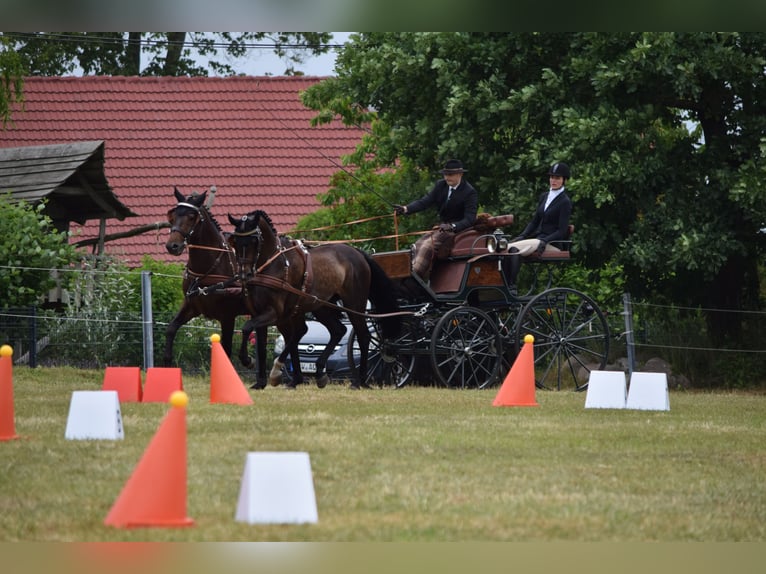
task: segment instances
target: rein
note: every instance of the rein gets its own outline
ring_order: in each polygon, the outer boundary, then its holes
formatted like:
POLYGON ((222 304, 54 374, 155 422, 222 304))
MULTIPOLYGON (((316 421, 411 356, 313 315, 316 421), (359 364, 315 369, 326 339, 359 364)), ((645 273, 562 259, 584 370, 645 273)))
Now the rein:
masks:
POLYGON ((397 316, 408 316, 417 315, 419 312, 409 311, 400 311, 392 313, 377 314, 362 312, 347 308, 341 305, 324 300, 317 297, 295 287, 285 280, 268 275, 264 275, 260 274, 248 279, 245 284, 282 290, 286 291, 304 298, 308 298, 314 303, 340 310, 348 313, 370 318, 383 318, 397 316))

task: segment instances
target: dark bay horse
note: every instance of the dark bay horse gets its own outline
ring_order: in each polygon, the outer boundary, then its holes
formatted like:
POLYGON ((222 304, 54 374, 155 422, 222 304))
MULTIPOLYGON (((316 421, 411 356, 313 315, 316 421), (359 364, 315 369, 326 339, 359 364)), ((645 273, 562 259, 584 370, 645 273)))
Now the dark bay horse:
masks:
MULTIPOLYGON (((235 256, 222 230, 205 206, 206 192, 185 197, 175 188, 174 194, 178 204, 167 212, 171 228, 165 249, 171 254, 179 257, 187 246, 189 254, 183 280, 184 300, 182 307, 167 327, 164 357, 165 366, 171 366, 173 345, 178 329, 199 315, 218 321, 221 327, 221 344, 227 355, 231 357, 235 321, 237 317, 249 313, 237 275, 237 265, 235 256)), ((258 374, 253 388, 264 388, 266 384, 266 356, 267 330, 265 326, 256 330, 256 342, 258 374)), ((244 329, 238 358, 244 366, 250 367, 252 363, 247 348, 250 331, 244 329)))
POLYGON ((369 346, 371 338, 365 313, 368 299, 372 304, 374 313, 388 316, 379 319, 383 337, 394 337, 402 324, 393 284, 384 271, 367 253, 346 244, 327 244, 307 249, 301 242, 279 237, 267 213, 257 210, 237 219, 229 215, 229 221, 235 228, 229 239, 237 253, 241 275, 245 283, 251 318, 248 322, 255 328, 275 324, 285 338, 285 350, 275 361, 270 376, 272 382, 279 377, 287 355, 291 356, 294 374, 291 387, 301 383, 302 377, 297 347, 300 340, 306 332, 305 314, 311 312, 329 331, 331 338, 317 362, 316 380, 319 387, 324 386, 328 378, 324 371, 327 359, 346 331, 338 302, 342 304, 355 331, 361 354, 357 380, 351 382, 351 388, 358 389, 366 378, 369 346))

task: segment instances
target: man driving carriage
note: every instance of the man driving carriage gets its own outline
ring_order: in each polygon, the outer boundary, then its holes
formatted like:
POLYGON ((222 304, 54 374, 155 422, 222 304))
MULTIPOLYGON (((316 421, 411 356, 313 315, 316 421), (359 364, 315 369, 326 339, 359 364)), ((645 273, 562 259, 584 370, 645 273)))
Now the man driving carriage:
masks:
POLYGON ((426 195, 405 205, 394 205, 395 211, 399 216, 423 211, 432 206, 436 207, 440 222, 431 232, 424 235, 415 243, 411 270, 425 281, 429 279, 434 258, 443 257, 448 254, 454 242, 455 233, 473 226, 476 219, 478 207, 478 193, 470 183, 462 178, 467 171, 460 160, 449 159, 440 172, 443 176, 426 195))

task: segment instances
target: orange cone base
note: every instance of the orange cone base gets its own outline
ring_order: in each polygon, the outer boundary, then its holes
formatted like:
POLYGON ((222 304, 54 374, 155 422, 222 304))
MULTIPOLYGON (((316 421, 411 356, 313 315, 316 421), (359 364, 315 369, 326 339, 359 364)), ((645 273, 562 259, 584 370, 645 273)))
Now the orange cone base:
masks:
POLYGON ((534 359, 533 343, 525 343, 522 348, 504 381, 493 402, 493 406, 539 406, 535 398, 534 359))
POLYGON ((211 370, 210 393, 210 403, 228 403, 242 405, 251 405, 253 401, 248 391, 219 342, 213 342, 211 348, 211 370))
POLYGON ((111 525, 117 527, 129 529, 134 528, 152 528, 150 527, 161 528, 190 527, 195 525, 193 518, 184 518, 182 519, 175 519, 171 520, 161 519, 157 519, 147 520, 146 522, 138 521, 130 521, 120 525, 110 524, 111 525))
POLYGON ((7 441, 20 438, 15 432, 14 394, 13 391, 12 370, 12 359, 10 355, 0 357, 0 441, 7 441))
POLYGON ((176 367, 152 367, 147 369, 143 391, 142 402, 146 403, 151 402, 167 402, 170 396, 174 391, 183 390, 182 373, 180 368, 176 367))
POLYGON ((131 402, 141 402, 142 398, 142 389, 140 367, 107 367, 105 371, 102 390, 112 390, 117 391, 120 403, 131 402))
POLYGON ((104 525, 122 528, 159 527, 180 527, 190 526, 194 523, 187 516, 187 469, 186 414, 185 408, 174 406, 164 419, 104 521, 104 525))

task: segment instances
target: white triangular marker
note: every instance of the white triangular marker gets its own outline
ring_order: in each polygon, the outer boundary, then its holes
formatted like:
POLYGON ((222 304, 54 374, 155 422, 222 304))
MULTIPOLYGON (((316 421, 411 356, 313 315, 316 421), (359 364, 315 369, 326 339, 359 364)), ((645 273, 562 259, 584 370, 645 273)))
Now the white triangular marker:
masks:
POLYGON ((115 440, 124 438, 124 434, 118 392, 114 390, 100 391, 74 391, 72 395, 65 434, 65 439, 108 439, 115 440))
POLYGON ((308 453, 302 452, 250 452, 247 456, 243 474, 235 518, 238 522, 257 523, 317 523, 318 517, 310 461, 308 453))
POLYGON ((640 372, 633 372, 631 376, 627 402, 627 409, 650 410, 670 410, 667 377, 666 373, 640 372))
POLYGON ((627 390, 625 373, 621 371, 599 371, 590 371, 590 373, 585 404, 585 408, 625 409, 626 405, 627 390))

